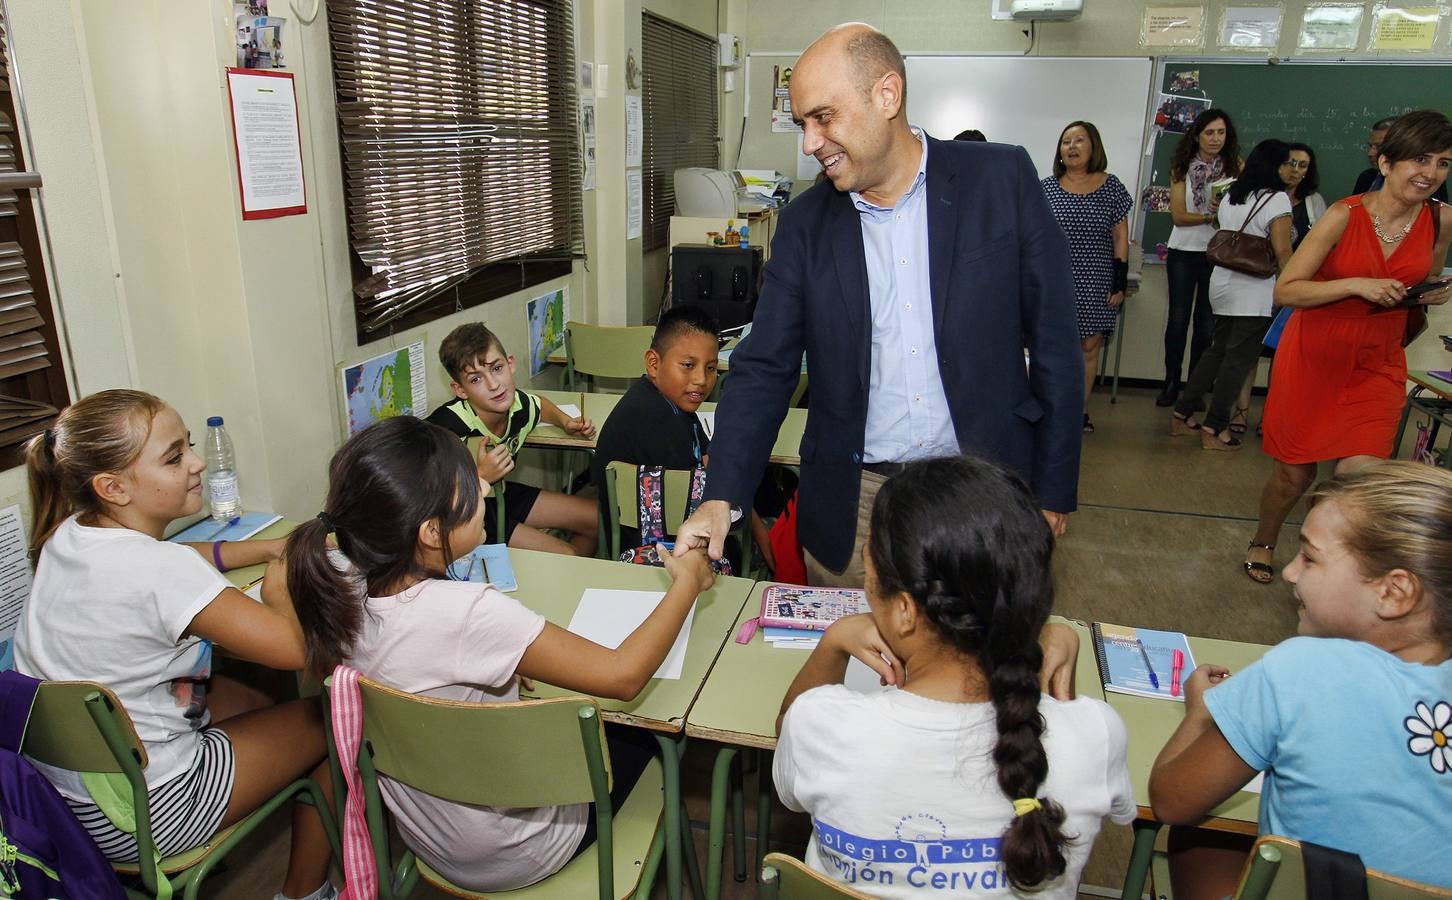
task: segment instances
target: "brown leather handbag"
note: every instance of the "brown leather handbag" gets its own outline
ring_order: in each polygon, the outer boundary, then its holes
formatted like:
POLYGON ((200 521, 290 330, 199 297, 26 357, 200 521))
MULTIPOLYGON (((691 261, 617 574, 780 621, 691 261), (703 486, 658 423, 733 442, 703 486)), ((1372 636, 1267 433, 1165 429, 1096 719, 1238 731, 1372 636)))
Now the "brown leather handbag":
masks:
POLYGON ((1240 228, 1235 230, 1221 229, 1213 235, 1207 247, 1207 258, 1213 265, 1261 278, 1267 278, 1275 275, 1279 267, 1274 248, 1268 238, 1245 234, 1243 229, 1253 219, 1260 209, 1274 197, 1275 192, 1267 191, 1260 201, 1248 213, 1240 228))

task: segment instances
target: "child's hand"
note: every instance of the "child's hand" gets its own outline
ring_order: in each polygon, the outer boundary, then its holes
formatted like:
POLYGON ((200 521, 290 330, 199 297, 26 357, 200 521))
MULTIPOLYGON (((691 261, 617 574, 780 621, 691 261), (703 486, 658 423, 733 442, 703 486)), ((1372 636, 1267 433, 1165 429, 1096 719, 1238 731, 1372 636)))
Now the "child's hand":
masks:
POLYGON ((594 437, 596 430, 595 426, 590 418, 579 416, 568 419, 565 424, 564 429, 568 433, 580 435, 581 437, 590 438, 594 437))
POLYGON ((1070 627, 1061 623, 1048 623, 1041 631, 1039 641, 1043 654, 1039 676, 1041 691, 1059 700, 1074 700, 1074 677, 1079 647, 1078 634, 1070 627))
POLYGON ((838 619, 825 632, 823 640, 830 641, 832 646, 847 655, 855 657, 879 674, 881 684, 902 686, 905 680, 901 665, 879 633, 870 614, 856 614, 838 619))
POLYGON ((260 593, 263 604, 274 609, 292 610, 292 604, 287 585, 287 570, 285 557, 279 556, 268 562, 264 574, 260 593))
POLYGON ((515 463, 512 456, 504 445, 495 445, 486 449, 481 449, 478 456, 477 467, 480 477, 491 484, 499 483, 514 469, 515 463))
POLYGON ((1211 664, 1201 664, 1193 672, 1183 686, 1187 715, 1194 711, 1199 711, 1204 709, 1203 696, 1205 691, 1222 681, 1230 675, 1229 670, 1222 666, 1211 664))
POLYGON ((693 549, 678 557, 672 548, 657 544, 657 552, 674 583, 694 583, 695 587, 694 592, 698 594, 709 589, 714 583, 715 575, 710 563, 710 559, 702 549, 693 549))

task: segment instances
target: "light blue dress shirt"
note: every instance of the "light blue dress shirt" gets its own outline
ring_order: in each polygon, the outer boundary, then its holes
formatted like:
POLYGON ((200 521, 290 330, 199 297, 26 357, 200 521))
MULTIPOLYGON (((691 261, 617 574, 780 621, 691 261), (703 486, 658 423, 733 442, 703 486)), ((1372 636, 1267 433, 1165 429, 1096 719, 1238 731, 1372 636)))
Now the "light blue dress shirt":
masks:
POLYGON ((876 206, 854 191, 849 195, 859 215, 868 275, 872 329, 869 390, 864 455, 864 462, 898 462, 957 455, 960 451, 938 367, 930 289, 926 183, 927 145, 920 128, 912 129, 924 149, 915 179, 893 209, 876 206))

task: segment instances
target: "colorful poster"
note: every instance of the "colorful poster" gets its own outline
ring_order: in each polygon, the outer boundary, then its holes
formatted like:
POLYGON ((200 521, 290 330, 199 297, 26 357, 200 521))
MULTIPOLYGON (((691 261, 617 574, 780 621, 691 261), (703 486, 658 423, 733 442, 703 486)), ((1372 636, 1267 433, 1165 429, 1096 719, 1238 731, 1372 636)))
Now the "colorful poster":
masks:
POLYGON ((344 408, 346 412, 349 437, 377 421, 399 415, 427 415, 429 411, 426 396, 426 372, 424 354, 424 342, 422 338, 400 349, 392 350, 359 363, 340 367, 344 408))
POLYGON ((564 287, 530 300, 527 304, 527 312, 530 350, 529 371, 531 377, 537 376, 547 366, 549 355, 563 349, 565 324, 568 320, 568 287, 564 287))

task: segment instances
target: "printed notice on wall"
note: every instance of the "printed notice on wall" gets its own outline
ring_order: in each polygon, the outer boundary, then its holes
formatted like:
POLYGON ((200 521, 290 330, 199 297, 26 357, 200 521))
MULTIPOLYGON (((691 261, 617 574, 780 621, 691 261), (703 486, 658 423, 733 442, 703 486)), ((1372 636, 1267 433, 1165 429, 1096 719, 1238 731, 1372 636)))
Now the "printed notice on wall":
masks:
POLYGON ((641 237, 643 233, 643 183, 642 172, 638 169, 633 169, 627 172, 627 240, 633 240, 641 237))
POLYGON ((268 218, 307 213, 297 106, 293 76, 285 72, 228 68, 227 75, 244 220, 268 218))
POLYGON ((1229 6, 1224 10, 1219 43, 1222 48, 1230 49, 1275 48, 1279 38, 1282 21, 1282 9, 1278 6, 1229 6))
POLYGON ((1361 5, 1333 4, 1314 4, 1308 6, 1304 12, 1297 46, 1298 50, 1353 50, 1357 45, 1364 11, 1361 5))
POLYGON ((27 555, 27 547, 19 506, 11 506, 0 510, 0 670, 13 668, 13 644, 14 634, 31 587, 31 571, 27 555))
POLYGON ((1433 49, 1438 26, 1439 10, 1438 6, 1410 7, 1393 7, 1377 4, 1373 9, 1373 35, 1369 49, 1375 51, 1427 51, 1433 49))
POLYGON ((638 95, 630 95, 625 98, 626 130, 626 168, 638 167, 642 166, 643 144, 643 117, 642 98, 638 95))
POLYGON ((1200 6, 1150 6, 1145 8, 1141 41, 1143 46, 1197 46, 1203 43, 1204 8, 1200 6))

